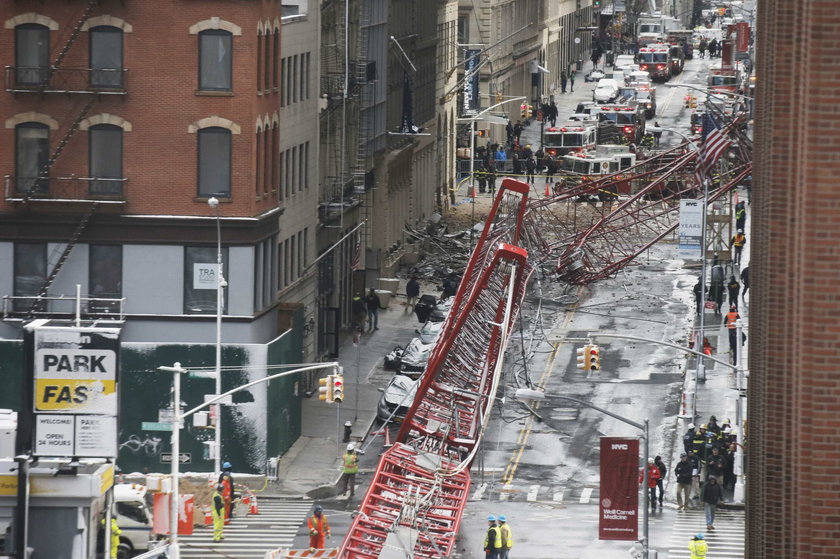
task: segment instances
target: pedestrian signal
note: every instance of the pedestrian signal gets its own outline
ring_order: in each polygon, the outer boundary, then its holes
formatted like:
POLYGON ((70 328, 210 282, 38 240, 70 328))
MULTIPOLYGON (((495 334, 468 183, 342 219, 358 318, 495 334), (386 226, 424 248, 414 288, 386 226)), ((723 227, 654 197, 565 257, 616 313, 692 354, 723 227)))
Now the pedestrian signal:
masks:
POLYGON ((590 370, 601 370, 600 357, 600 350, 599 346, 595 345, 589 346, 589 364, 590 370))
POLYGON ((332 401, 336 403, 341 403, 344 398, 344 386, 343 375, 335 374, 336 375, 329 375, 332 380, 332 401))
POLYGON ((333 374, 326 377, 319 379, 319 400, 324 401, 328 403, 333 403, 333 374))
POLYGON ((576 349, 577 359, 577 368, 584 370, 590 370, 590 346, 587 345, 582 348, 576 349))
POLYGON ((477 137, 486 137, 487 135, 487 131, 485 130, 477 130, 476 129, 475 134, 477 137))

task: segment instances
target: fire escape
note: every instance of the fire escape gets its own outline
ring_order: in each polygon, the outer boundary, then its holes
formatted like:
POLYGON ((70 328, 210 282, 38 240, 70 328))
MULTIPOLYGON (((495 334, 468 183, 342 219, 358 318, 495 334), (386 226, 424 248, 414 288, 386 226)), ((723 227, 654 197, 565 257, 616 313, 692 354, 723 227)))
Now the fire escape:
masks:
MULTIPOLYGON (((45 161, 39 162, 37 177, 5 176, 5 201, 16 203, 21 211, 31 211, 34 205, 57 203, 64 207, 69 203, 78 204, 79 211, 74 214, 77 219, 73 231, 65 244, 59 245, 47 258, 47 274, 34 296, 16 298, 12 303, 4 300, 3 317, 29 319, 47 314, 52 316, 50 301, 57 298, 47 296, 51 285, 61 270, 101 204, 124 204, 123 186, 126 178, 109 178, 66 176, 52 176, 56 163, 101 95, 125 95, 125 70, 121 68, 66 68, 62 66, 67 55, 76 43, 87 21, 98 4, 98 0, 88 0, 77 17, 69 34, 49 67, 6 67, 5 90, 15 95, 29 95, 41 99, 44 94, 66 95, 71 120, 60 133, 60 139, 45 161)), ((98 308, 113 318, 114 307, 107 303, 102 308, 89 302, 90 310, 98 308)))

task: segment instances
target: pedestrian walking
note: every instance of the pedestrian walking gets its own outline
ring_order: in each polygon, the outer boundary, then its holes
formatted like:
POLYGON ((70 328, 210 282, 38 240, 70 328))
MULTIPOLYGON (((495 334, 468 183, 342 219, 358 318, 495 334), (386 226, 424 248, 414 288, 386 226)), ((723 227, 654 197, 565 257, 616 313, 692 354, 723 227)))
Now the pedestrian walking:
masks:
POLYGON ((734 263, 739 266, 741 262, 741 257, 742 251, 747 241, 747 239, 744 233, 743 229, 738 229, 737 233, 733 236, 731 240, 731 244, 734 249, 734 263))
POLYGON ((717 504, 723 500, 722 488, 717 482, 716 477, 710 477, 704 485, 702 492, 702 500, 704 504, 704 508, 707 526, 707 530, 714 531, 714 523, 717 504))
POLYGON ((498 520, 502 546, 501 551, 501 559, 509 559, 509 554, 513 544, 512 531, 509 524, 507 524, 506 517, 505 515, 499 515, 498 520))
MULTIPOLYGON (((110 523, 110 534, 109 555, 110 559, 118 559, 118 554, 120 542, 120 536, 122 532, 118 525, 114 516, 111 516, 110 523)), ((100 524, 100 526, 104 534, 106 522, 105 513, 103 513, 100 524)))
POLYGON ((746 266, 741 270, 740 275, 741 280, 743 285, 743 289, 742 296, 744 303, 746 303, 746 294, 749 288, 749 266, 746 266))
MULTIPOLYGON (((647 489, 649 492, 649 498, 651 509, 656 509, 656 501, 657 481, 660 477, 659 471, 655 464, 654 458, 648 458, 647 471, 647 489)), ((639 476, 639 484, 644 483, 644 470, 641 470, 639 476)))
POLYGON ((358 292, 353 298, 351 304, 351 310, 353 317, 353 328, 364 333, 366 316, 367 312, 365 300, 362 297, 362 293, 358 292))
POLYGON ((729 346, 731 356, 731 360, 734 365, 737 361, 737 352, 738 348, 737 331, 737 326, 736 322, 740 317, 737 311, 737 307, 733 304, 725 318, 725 324, 728 328, 729 346))
POLYGON ((567 83, 568 80, 567 75, 565 70, 561 72, 560 81, 561 79, 561 93, 566 93, 567 83))
POLYGON ((719 447, 714 447, 712 450, 712 455, 707 458, 707 472, 709 479, 714 478, 721 487, 723 487, 723 479, 726 469, 726 459, 720 452, 719 447))
MULTIPOLYGON (((576 72, 572 69, 569 74, 569 76, 570 92, 574 92, 575 76, 576 72)), ((555 107, 555 109, 554 115, 556 119, 557 113, 557 109, 555 107)), ((552 123, 553 127, 554 123, 552 123)))
POLYGON ((545 158, 546 180, 546 184, 547 184, 553 181, 553 178, 558 169, 557 161, 554 155, 548 153, 545 158))
POLYGON ((441 288, 442 290, 441 299, 445 299, 454 296, 456 292, 457 288, 457 283, 455 280, 455 273, 450 273, 444 281, 441 288))
POLYGON ((488 516, 489 527, 484 540, 485 559, 500 559, 502 544, 501 534, 499 528, 496 524, 496 517, 492 514, 488 516))
POLYGON ((742 230, 745 228, 746 216, 746 209, 745 205, 743 201, 739 201, 735 207, 736 230, 742 230))
POLYGON ((368 322, 368 331, 371 332, 378 329, 378 323, 379 299, 374 289, 372 287, 365 299, 368 322))
POLYGON ((492 195, 495 193, 496 187, 495 183, 496 179, 496 174, 492 165, 488 169, 487 177, 488 187, 490 194, 492 195))
POLYGON ((695 450, 689 453, 688 459, 692 467, 692 479, 691 496, 692 500, 699 502, 701 494, 700 489, 700 483, 702 467, 702 463, 698 454, 695 450))
POLYGON ((326 537, 331 537, 330 529, 327 517, 323 513, 323 507, 319 504, 314 506, 313 514, 308 520, 308 526, 310 538, 310 552, 313 552, 317 549, 324 549, 326 537))
POLYGON ((224 538, 223 533, 225 517, 225 503, 222 495, 224 490, 223 484, 217 484, 216 489, 211 498, 211 514, 213 522, 213 542, 219 542, 224 538))
POLYGON ((502 172, 504 171, 505 163, 507 159, 507 154, 502 146, 498 146, 497 150, 495 154, 495 159, 498 171, 502 172))
POLYGON ((654 145, 658 148, 660 144, 660 140, 662 133, 662 129, 658 121, 654 121, 654 127, 652 131, 653 136, 654 140, 654 145))
POLYGON ((661 456, 656 456, 654 459, 654 463, 659 471, 659 477, 656 482, 658 490, 658 501, 661 508, 663 504, 664 494, 664 480, 667 472, 667 468, 663 461, 661 456))
POLYGON ((696 305, 696 314, 701 314, 704 300, 702 289, 702 280, 698 280, 693 289, 696 305))
POLYGON ((677 484, 676 497, 678 507, 677 511, 684 511, 689 507, 692 482, 692 475, 693 469, 692 465, 688 459, 688 453, 681 453, 680 460, 676 465, 674 469, 677 484))
POLYGON ((734 306, 737 311, 738 305, 738 301, 740 290, 740 285, 735 278, 735 276, 733 275, 727 285, 728 295, 728 299, 730 306, 734 306))
POLYGON ((222 465, 222 470, 218 479, 217 483, 223 485, 223 490, 222 494, 225 505, 225 518, 229 523, 233 516, 236 496, 235 493, 235 485, 232 473, 232 464, 226 460, 222 465))
POLYGON ((686 432, 683 436, 683 445, 685 453, 691 452, 693 446, 693 440, 696 434, 696 427, 694 423, 690 423, 686 432))
POLYGON ((525 159, 526 177, 526 182, 533 184, 535 180, 534 176, 536 169, 536 161, 533 155, 525 159))
POLYGON ((706 559, 707 555, 707 544, 703 533, 698 533, 693 538, 691 542, 689 543, 688 548, 691 554, 690 559, 706 559))
POLYGON ((406 294, 407 298, 406 307, 406 312, 410 309, 413 310, 417 302, 418 298, 420 294, 420 285, 418 280, 416 276, 412 276, 406 285, 406 294))
POLYGON ((510 146, 513 144, 514 132, 514 127, 509 119, 505 127, 506 133, 506 144, 510 146))
POLYGON ((721 315, 721 310, 724 299, 724 274, 723 267, 719 264, 713 264, 711 271, 711 284, 709 294, 710 298, 715 301, 715 315, 721 315))
POLYGON ((518 177, 523 174, 523 167, 522 162, 517 153, 514 153, 512 157, 512 169, 513 175, 518 177))
POLYGON ((708 44, 705 38, 702 38, 699 44, 699 48, 700 58, 705 58, 705 54, 708 47, 708 44))
POLYGON ((514 126, 514 135, 517 146, 520 142, 521 135, 523 130, 523 125, 522 127, 521 121, 517 120, 516 124, 514 126))
POLYGON ((475 170, 475 179, 477 180, 479 187, 479 193, 485 193, 487 184, 487 174, 482 164, 475 170))
POLYGON ((341 495, 346 494, 349 488, 349 497, 353 499, 355 487, 355 478, 358 471, 358 457, 355 451, 355 446, 351 442, 346 449, 346 453, 342 456, 343 468, 342 475, 339 481, 339 490, 341 495))

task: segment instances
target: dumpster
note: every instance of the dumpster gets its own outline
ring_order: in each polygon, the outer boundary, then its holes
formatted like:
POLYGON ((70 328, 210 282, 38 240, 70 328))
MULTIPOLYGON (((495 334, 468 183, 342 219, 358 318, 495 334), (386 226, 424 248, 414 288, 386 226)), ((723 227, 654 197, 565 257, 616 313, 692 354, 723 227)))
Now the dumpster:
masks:
POLYGON ((400 279, 398 278, 378 278, 378 290, 388 291, 392 293, 396 293, 399 291, 400 279))
POLYGON ((379 309, 387 309, 389 306, 391 298, 394 292, 391 291, 383 290, 375 290, 375 294, 376 294, 379 300, 379 309))
POLYGON ((579 60, 577 60, 575 64, 576 66, 576 71, 578 72, 582 71, 583 62, 580 58, 579 60))
POLYGON ((414 310, 420 323, 425 325, 435 308, 437 299, 432 295, 422 295, 414 308, 414 310))

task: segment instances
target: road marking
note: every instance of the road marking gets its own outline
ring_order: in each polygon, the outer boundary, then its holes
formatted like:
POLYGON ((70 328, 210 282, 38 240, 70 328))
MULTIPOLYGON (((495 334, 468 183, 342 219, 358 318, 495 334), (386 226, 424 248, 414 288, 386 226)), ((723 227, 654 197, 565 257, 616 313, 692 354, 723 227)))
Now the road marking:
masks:
POLYGON ((536 501, 537 497, 540 487, 540 485, 531 485, 528 492, 526 499, 526 500, 531 502, 536 501))
POLYGON ((479 484, 470 501, 478 501, 482 500, 484 494, 487 488, 487 483, 479 484))
POLYGON ((500 492, 500 501, 507 501, 509 498, 511 494, 512 490, 512 486, 509 484, 505 484, 500 492))
POLYGON ((587 487, 582 490, 581 495, 579 501, 582 504, 587 504, 590 502, 590 498, 593 491, 593 488, 591 488, 587 487))
POLYGON ((553 501, 558 503, 562 503, 563 501, 565 490, 560 490, 562 491, 555 492, 553 495, 553 501))

